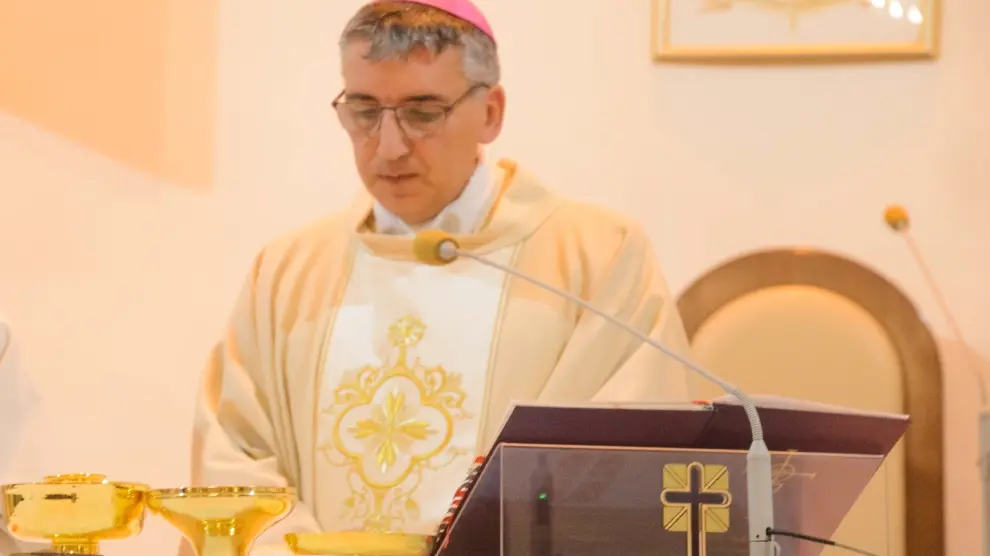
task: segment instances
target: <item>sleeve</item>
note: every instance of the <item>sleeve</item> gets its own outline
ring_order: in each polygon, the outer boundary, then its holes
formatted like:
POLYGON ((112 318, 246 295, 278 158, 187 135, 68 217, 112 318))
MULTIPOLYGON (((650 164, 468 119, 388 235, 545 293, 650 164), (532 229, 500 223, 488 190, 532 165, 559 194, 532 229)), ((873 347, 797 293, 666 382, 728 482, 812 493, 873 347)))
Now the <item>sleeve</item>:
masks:
MULTIPOLYGON (((223 338, 213 349, 203 375, 196 405, 193 438, 192 484, 204 485, 299 486, 291 469, 293 464, 287 460, 280 446, 294 446, 293 440, 279 437, 275 414, 280 404, 280 393, 272 372, 270 351, 274 332, 273 319, 266 299, 271 296, 258 286, 259 256, 251 277, 240 293, 223 338)), ((269 545, 284 546, 284 534, 292 532, 318 532, 320 527, 311 510, 301 500, 290 514, 262 534, 254 546, 269 545)))
MULTIPOLYGON (((631 403, 690 402, 695 391, 694 373, 681 363, 631 335, 590 311, 582 310, 578 312, 577 323, 560 356, 541 397, 547 399, 581 399, 603 402, 631 403)), ((679 313, 648 238, 642 228, 627 224, 616 233, 601 233, 586 249, 585 287, 582 296, 586 301, 657 341, 673 352, 690 360, 690 347, 679 313)))

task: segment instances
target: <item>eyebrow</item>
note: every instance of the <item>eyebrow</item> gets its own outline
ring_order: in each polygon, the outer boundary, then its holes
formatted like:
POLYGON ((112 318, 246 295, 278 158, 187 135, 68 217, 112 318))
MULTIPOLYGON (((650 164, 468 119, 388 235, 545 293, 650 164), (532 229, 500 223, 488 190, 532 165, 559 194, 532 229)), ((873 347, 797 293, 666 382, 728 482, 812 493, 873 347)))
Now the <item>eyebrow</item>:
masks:
MULTIPOLYGON (((418 95, 413 95, 405 97, 401 100, 401 103, 414 102, 447 102, 447 100, 439 95, 431 94, 422 94, 418 95)), ((358 92, 351 93, 345 93, 344 97, 350 100, 365 101, 370 101, 380 103, 379 99, 370 94, 358 92)))

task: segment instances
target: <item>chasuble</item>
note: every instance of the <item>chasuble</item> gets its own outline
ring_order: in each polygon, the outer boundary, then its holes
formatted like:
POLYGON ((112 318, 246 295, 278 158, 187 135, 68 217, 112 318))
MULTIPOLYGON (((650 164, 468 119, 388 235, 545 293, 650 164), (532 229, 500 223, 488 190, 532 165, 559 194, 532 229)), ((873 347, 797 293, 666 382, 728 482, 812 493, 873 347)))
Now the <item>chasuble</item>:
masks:
MULTIPOLYGON (((418 264, 413 257, 411 231, 401 230, 364 194, 348 209, 270 243, 258 256, 221 342, 216 346, 204 375, 195 424, 194 483, 296 486, 301 501, 296 511, 258 540, 261 545, 281 545, 284 533, 365 529, 433 534, 476 456, 486 454, 510 405, 516 401, 552 403, 683 401, 689 399, 687 369, 594 315, 544 290, 466 258, 441 267, 418 264)), ((444 211, 433 224, 454 234, 462 247, 581 296, 680 353, 688 354, 688 343, 677 311, 645 232, 624 217, 558 196, 512 162, 501 161, 488 178, 483 165, 464 192, 461 210, 444 211)))

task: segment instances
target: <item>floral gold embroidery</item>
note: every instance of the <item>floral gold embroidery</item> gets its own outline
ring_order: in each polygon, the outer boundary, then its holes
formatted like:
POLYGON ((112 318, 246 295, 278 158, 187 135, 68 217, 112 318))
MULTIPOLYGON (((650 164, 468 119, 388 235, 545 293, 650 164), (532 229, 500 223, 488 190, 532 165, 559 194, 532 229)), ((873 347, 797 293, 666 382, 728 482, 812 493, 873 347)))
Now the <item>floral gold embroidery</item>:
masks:
POLYGON ((321 412, 332 420, 332 439, 317 447, 328 463, 346 470, 349 494, 344 503, 343 517, 355 521, 367 530, 394 531, 408 519, 419 517, 419 504, 414 496, 426 472, 442 469, 467 452, 450 445, 457 421, 471 418, 464 406, 466 399, 460 374, 446 371, 442 366, 426 367, 408 353, 425 337, 427 327, 415 317, 405 316, 389 326, 388 335, 394 354, 392 361, 377 367, 369 365, 346 374, 334 393, 332 405, 321 412))

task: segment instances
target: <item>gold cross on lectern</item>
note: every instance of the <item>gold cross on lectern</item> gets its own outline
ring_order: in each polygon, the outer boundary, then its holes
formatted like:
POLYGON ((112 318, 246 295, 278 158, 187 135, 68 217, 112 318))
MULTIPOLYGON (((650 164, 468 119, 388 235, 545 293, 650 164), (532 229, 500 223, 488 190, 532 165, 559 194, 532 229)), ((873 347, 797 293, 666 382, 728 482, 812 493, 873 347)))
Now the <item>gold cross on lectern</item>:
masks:
POLYGON ((721 465, 706 465, 699 462, 693 462, 689 464, 669 464, 664 467, 663 488, 661 495, 661 503, 663 507, 663 526, 666 531, 686 533, 686 555, 691 556, 707 556, 707 534, 728 532, 729 526, 729 511, 732 499, 729 489, 729 478, 728 467, 721 465))

